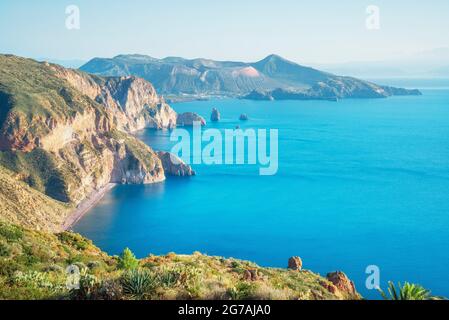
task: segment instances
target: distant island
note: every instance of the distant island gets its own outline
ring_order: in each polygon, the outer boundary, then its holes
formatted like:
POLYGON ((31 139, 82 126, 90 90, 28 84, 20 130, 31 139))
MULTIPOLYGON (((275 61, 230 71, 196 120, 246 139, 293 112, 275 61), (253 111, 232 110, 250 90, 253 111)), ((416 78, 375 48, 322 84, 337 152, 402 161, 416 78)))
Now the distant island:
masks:
POLYGON ((149 56, 135 55, 120 55, 111 59, 103 58, 94 58, 79 69, 92 74, 104 76, 138 76, 152 83, 155 87, 158 93, 164 95, 169 101, 180 101, 218 97, 239 98, 258 100, 330 100, 334 101, 347 98, 382 98, 398 95, 421 95, 420 91, 416 89, 411 90, 380 85, 350 77, 339 76, 300 65, 276 55, 271 55, 260 61, 253 63, 199 59, 190 60, 177 57, 158 59, 149 56))

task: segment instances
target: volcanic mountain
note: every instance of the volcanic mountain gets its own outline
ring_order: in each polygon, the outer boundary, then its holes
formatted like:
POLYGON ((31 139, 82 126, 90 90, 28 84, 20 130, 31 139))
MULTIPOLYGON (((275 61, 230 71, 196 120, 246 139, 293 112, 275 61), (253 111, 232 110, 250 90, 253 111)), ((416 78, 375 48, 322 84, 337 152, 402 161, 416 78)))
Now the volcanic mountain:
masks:
POLYGON ((409 90, 384 86, 350 77, 339 76, 312 68, 300 65, 276 55, 271 55, 260 61, 253 63, 226 61, 218 61, 206 59, 187 59, 176 57, 170 57, 159 59, 143 55, 120 55, 111 59, 103 58, 94 58, 79 69, 83 71, 103 76, 138 76, 151 82, 159 93, 169 98, 176 99, 189 98, 201 98, 217 96, 230 97, 243 97, 251 99, 324 99, 335 100, 345 98, 382 98, 394 95, 420 95, 419 90, 409 90))

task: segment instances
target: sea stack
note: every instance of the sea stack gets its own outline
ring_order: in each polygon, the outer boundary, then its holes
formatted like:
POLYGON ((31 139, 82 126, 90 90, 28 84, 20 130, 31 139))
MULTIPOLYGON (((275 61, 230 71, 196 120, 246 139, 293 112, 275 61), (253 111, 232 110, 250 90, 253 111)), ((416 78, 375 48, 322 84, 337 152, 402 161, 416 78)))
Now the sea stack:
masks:
POLYGON ((214 108, 212 109, 211 120, 212 122, 216 122, 220 121, 221 117, 220 112, 219 113, 218 109, 214 108))
POLYGON ((190 166, 184 162, 178 157, 172 153, 166 152, 160 151, 162 152, 157 152, 157 154, 162 163, 162 165, 166 175, 177 176, 195 176, 196 174, 194 170, 190 166))
POLYGON ((239 118, 240 121, 248 121, 249 119, 247 114, 241 114, 239 118))
POLYGON ((205 127, 206 123, 206 122, 204 118, 195 113, 191 112, 187 112, 185 113, 179 114, 177 117, 177 125, 180 126, 192 126, 196 123, 202 124, 200 125, 205 127))

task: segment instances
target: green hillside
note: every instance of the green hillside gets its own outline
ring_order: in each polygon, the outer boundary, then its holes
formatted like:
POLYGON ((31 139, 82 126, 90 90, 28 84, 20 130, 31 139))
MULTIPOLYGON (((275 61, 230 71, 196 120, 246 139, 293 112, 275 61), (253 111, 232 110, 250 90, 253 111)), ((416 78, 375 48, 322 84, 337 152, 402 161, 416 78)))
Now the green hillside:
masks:
POLYGON ((358 296, 337 289, 330 292, 328 288, 334 287, 330 281, 309 271, 296 271, 284 269, 263 268, 249 262, 219 257, 211 257, 197 253, 188 256, 184 255, 169 254, 165 256, 151 256, 137 261, 129 251, 121 257, 110 257, 80 235, 68 232, 53 234, 34 231, 6 223, 0 223, 0 299, 182 299, 222 299, 227 300, 258 299, 337 299, 358 298, 358 296), (80 289, 67 290, 67 275, 66 270, 69 265, 75 265, 80 271, 80 289))

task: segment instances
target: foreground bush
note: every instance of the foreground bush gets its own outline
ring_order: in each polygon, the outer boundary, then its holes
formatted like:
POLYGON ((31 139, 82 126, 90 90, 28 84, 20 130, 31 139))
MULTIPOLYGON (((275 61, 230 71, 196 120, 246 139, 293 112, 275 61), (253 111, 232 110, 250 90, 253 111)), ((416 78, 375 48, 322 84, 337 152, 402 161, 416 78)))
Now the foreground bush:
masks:
POLYGON ((442 299, 439 297, 432 296, 430 291, 421 286, 416 284, 412 284, 407 282, 403 285, 399 283, 397 287, 392 282, 388 282, 388 294, 381 290, 380 292, 384 300, 429 300, 442 299))
POLYGON ((137 269, 133 270, 124 272, 121 278, 121 282, 123 293, 128 294, 135 298, 143 298, 151 293, 155 289, 157 284, 156 275, 148 270, 144 269, 137 269))
POLYGON ((139 264, 138 260, 129 248, 125 248, 119 259, 118 267, 121 269, 128 270, 132 270, 137 268, 139 264))

